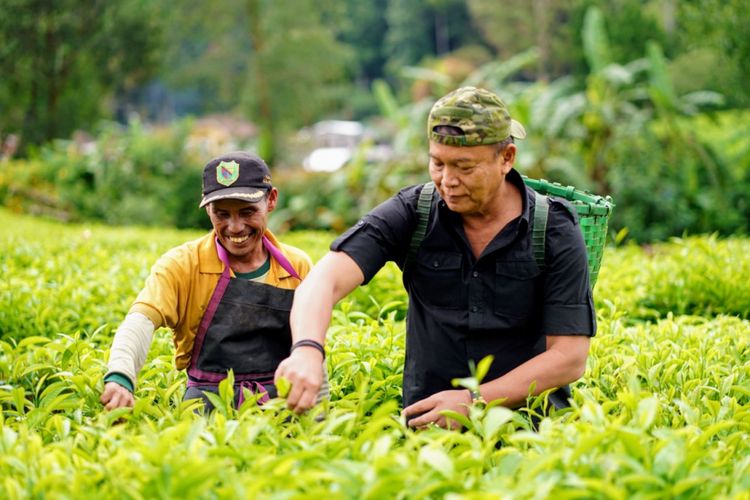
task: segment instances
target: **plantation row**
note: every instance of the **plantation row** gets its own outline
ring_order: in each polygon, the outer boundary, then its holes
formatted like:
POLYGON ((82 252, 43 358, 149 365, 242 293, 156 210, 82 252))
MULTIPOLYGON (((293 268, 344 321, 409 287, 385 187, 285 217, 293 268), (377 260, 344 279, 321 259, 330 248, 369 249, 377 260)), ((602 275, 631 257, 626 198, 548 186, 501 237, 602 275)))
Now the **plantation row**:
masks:
MULTIPOLYGON (((497 407, 472 409, 467 432, 407 430, 399 416, 405 301, 397 268, 390 266, 336 309, 327 345, 331 403, 303 417, 290 416, 279 399, 260 409, 249 402, 233 410, 229 385, 223 388, 224 403, 209 417, 196 416, 191 405, 181 402, 186 379, 173 368, 170 332, 160 329, 138 382, 136 407, 104 414, 98 401, 112 334, 146 276, 150 265, 163 251, 200 233, 62 225, 0 212, 0 404, 0 495, 4 498, 175 498, 297 497, 319 494, 333 498, 434 497, 475 498, 493 497, 632 498, 750 498, 750 286, 748 282, 750 239, 700 237, 677 240, 645 249, 633 246, 608 248, 595 292, 599 325, 585 376, 574 386, 574 408, 553 414, 533 430, 526 413, 497 407)), ((324 253, 332 236, 324 233, 292 233, 284 239, 307 250, 316 259, 324 253)), ((528 412, 540 411, 544 398, 531 399, 528 412)))

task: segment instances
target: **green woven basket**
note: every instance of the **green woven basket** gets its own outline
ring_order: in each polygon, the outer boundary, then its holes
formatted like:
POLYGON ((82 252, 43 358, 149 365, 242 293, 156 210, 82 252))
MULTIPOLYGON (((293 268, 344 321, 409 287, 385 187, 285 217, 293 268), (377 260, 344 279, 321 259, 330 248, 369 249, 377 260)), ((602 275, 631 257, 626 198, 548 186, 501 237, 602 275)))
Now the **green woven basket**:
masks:
POLYGON ((523 176, 525 184, 541 194, 562 198, 570 202, 577 212, 581 229, 583 234, 587 250, 590 275, 590 282, 592 290, 597 280, 607 235, 608 219, 615 205, 610 196, 603 197, 585 191, 579 190, 572 186, 567 186, 541 179, 533 179, 523 176))

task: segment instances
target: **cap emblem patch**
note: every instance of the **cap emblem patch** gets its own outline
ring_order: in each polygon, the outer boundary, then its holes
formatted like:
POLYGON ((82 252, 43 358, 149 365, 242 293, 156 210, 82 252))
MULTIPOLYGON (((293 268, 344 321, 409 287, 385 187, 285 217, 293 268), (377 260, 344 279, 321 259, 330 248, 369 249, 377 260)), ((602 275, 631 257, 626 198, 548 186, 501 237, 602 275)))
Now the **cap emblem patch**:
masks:
POLYGON ((230 186, 239 178, 239 164, 235 161, 222 161, 216 168, 216 178, 218 183, 225 186, 230 186))

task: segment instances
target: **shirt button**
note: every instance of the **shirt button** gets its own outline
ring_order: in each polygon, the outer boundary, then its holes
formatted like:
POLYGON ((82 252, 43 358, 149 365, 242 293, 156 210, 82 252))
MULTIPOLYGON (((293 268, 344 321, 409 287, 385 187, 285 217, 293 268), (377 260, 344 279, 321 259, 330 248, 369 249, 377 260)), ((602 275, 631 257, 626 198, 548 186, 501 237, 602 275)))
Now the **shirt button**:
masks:
POLYGON ((440 267, 439 266, 439 262, 438 261, 434 261, 433 263, 433 267, 436 268, 440 267))
POLYGON ((478 307, 476 306, 472 306, 471 308, 471 312, 476 313, 478 311, 478 307))
POLYGON ((472 274, 473 277, 476 278, 480 275, 479 274, 477 271, 474 271, 472 274))

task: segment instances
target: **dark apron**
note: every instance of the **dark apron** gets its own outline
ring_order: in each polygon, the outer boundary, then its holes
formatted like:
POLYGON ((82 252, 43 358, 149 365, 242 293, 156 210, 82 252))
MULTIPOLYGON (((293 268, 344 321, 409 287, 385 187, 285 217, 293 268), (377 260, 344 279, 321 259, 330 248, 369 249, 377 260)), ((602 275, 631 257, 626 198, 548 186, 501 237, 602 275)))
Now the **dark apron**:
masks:
MULTIPOLYGON (((233 370, 235 382, 235 404, 239 407, 244 401, 243 387, 261 395, 258 401, 260 405, 276 395, 276 389, 273 383, 274 374, 279 363, 289 355, 291 344, 291 334, 289 320, 294 291, 282 289, 269 285, 241 279, 231 279, 230 268, 226 251, 216 239, 215 243, 219 257, 224 264, 224 269, 202 318, 195 341, 188 371, 188 382, 184 399, 202 398, 208 411, 213 408, 204 392, 218 392, 218 384, 226 378, 228 370, 233 370)), ((301 279, 286 258, 264 235, 263 240, 264 246, 286 271, 296 278, 301 279)))

